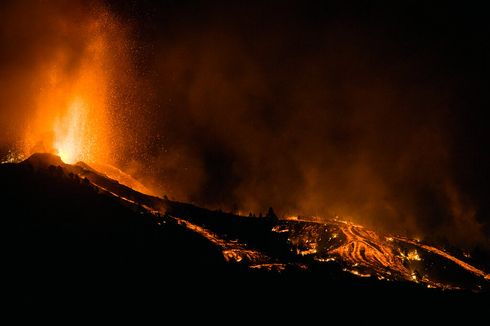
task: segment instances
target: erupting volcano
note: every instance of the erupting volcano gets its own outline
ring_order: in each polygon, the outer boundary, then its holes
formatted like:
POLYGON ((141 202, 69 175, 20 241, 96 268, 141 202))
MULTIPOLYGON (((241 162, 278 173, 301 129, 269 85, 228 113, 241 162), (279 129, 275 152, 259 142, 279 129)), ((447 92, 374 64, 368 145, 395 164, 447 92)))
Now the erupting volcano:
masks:
MULTIPOLYGON (((64 201, 58 204, 69 212, 72 208, 57 188, 66 188, 67 193, 76 192, 81 185, 90 193, 128 208, 142 215, 135 217, 153 228, 154 236, 163 230, 171 233, 186 230, 181 236, 185 239, 195 234, 208 244, 226 266, 225 271, 234 274, 238 270, 245 274, 259 271, 277 276, 298 273, 304 277, 327 277, 333 273, 347 274, 376 283, 382 282, 413 283, 414 288, 434 288, 438 290, 470 290, 477 293, 489 291, 490 275, 478 267, 482 262, 457 249, 441 249, 423 242, 396 235, 382 235, 359 225, 336 218, 332 219, 291 217, 278 219, 272 209, 265 217, 245 216, 208 210, 192 205, 144 194, 118 182, 82 162, 73 165, 64 163, 59 157, 51 154, 35 154, 21 163, 6 163, 1 168, 2 177, 11 185, 13 202, 26 200, 29 196, 22 183, 31 182, 53 188, 54 194, 64 201)), ((31 203, 33 208, 52 204, 38 192, 31 203)), ((74 216, 59 225, 76 223, 85 224, 84 215, 77 217, 78 213, 72 212, 74 216)), ((128 222, 118 222, 118 215, 108 228, 119 228, 118 224, 128 222)), ((162 260, 168 248, 155 247, 151 250, 161 250, 162 260)), ((90 207, 94 203, 86 203, 86 194, 81 194, 80 200, 90 207)), ((186 254, 181 259, 193 262, 192 255, 186 254)), ((48 215, 58 215, 59 207, 48 215)), ((224 271, 215 269, 218 275, 224 271)), ((30 220, 29 214, 22 219, 30 220)), ((207 261, 212 266, 216 261, 207 261)))
POLYGON ((110 86, 111 70, 114 66, 109 45, 111 34, 109 19, 102 11, 77 28, 65 26, 61 33, 71 37, 73 33, 84 33, 88 35, 81 45, 80 53, 74 58, 71 49, 61 46, 53 50, 53 56, 43 66, 40 71, 40 77, 42 85, 36 100, 36 107, 34 113, 29 122, 24 142, 23 152, 26 157, 35 152, 51 152, 60 156, 65 163, 74 163, 81 161, 107 163, 113 153, 110 143, 113 139, 110 122, 111 94, 110 86))
POLYGON ((156 293, 168 293, 168 284, 179 284, 181 293, 208 293, 213 290, 236 298, 246 294, 263 297, 268 290, 278 297, 313 298, 312 292, 351 296, 363 292, 405 297, 479 299, 490 291, 490 219, 487 127, 484 119, 488 92, 484 78, 487 25, 460 8, 422 8, 417 5, 346 5, 342 2, 249 4, 94 0, 84 1, 31 1, 5 1, 0 6, 0 198, 15 258, 8 265, 19 266, 24 300, 30 303, 67 297, 83 301, 109 298, 114 302, 130 297, 150 297, 156 293), (452 21, 468 23, 453 27, 452 21))
POLYGON ((63 162, 72 164, 82 161, 96 166, 98 170, 123 183, 145 193, 153 192, 115 166, 118 162, 118 153, 124 145, 132 146, 130 138, 117 128, 125 129, 129 128, 116 119, 117 112, 125 112, 121 106, 126 104, 114 90, 125 91, 124 84, 129 82, 130 78, 121 73, 122 69, 130 70, 127 58, 127 38, 124 30, 113 15, 104 6, 95 5, 86 17, 79 18, 80 23, 64 21, 63 17, 46 17, 48 23, 52 24, 60 38, 73 39, 73 44, 61 42, 50 49, 52 55, 40 64, 38 76, 40 87, 36 94, 31 116, 26 123, 27 127, 13 161, 28 157, 35 153, 51 153, 59 156, 63 162))
POLYGON ((57 121, 55 128, 55 139, 54 148, 63 161, 69 163, 73 163, 81 157, 85 145, 83 142, 90 136, 85 133, 87 120, 86 113, 86 105, 80 100, 75 100, 70 106, 66 117, 60 121, 57 121))

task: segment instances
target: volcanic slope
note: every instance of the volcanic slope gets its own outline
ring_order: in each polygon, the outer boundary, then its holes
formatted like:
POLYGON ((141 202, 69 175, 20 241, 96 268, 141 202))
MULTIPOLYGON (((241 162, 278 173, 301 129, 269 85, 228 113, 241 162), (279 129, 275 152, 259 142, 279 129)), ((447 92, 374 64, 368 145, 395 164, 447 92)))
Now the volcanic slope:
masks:
POLYGON ((4 194, 0 197, 4 223, 8 232, 10 266, 15 266, 14 278, 19 284, 19 292, 23 301, 70 299, 115 302, 135 296, 160 300, 172 295, 201 294, 218 291, 225 295, 266 295, 278 298, 289 297, 293 294, 324 291, 334 295, 342 295, 379 293, 400 296, 417 295, 430 298, 481 298, 488 290, 488 276, 478 264, 471 265, 441 249, 401 237, 379 235, 361 226, 335 219, 322 223, 309 220, 244 217, 206 209, 141 193, 112 179, 83 163, 71 165, 63 163, 59 157, 49 154, 35 154, 23 162, 0 165, 0 181, 4 194), (179 292, 168 292, 172 285, 179 284, 179 292))

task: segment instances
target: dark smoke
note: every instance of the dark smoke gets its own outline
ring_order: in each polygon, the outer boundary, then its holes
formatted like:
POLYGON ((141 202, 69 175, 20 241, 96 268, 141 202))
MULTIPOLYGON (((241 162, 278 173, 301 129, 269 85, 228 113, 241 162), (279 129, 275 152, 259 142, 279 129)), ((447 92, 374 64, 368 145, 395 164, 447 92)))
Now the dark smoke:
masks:
POLYGON ((151 81, 151 106, 157 108, 147 118, 157 138, 151 148, 150 165, 158 168, 150 173, 143 168, 138 171, 161 180, 162 191, 176 198, 194 201, 207 206, 228 209, 237 206, 244 211, 264 212, 271 205, 282 214, 331 215, 347 216, 380 229, 467 245, 488 242, 488 233, 483 229, 488 220, 487 188, 488 175, 481 170, 466 171, 480 159, 488 161, 485 147, 477 137, 466 135, 471 131, 479 132, 481 127, 463 117, 481 115, 478 89, 470 89, 470 83, 481 88, 483 80, 468 73, 469 69, 479 68, 482 48, 467 37, 483 42, 484 32, 477 29, 478 19, 465 26, 473 13, 455 8, 388 8, 384 6, 356 6, 301 4, 253 4, 245 6, 187 2, 181 5, 133 4, 132 9, 115 7, 124 14, 141 18, 139 39, 147 48, 140 67, 151 81))
MULTIPOLYGON (((270 205, 281 215, 294 214, 330 216, 350 216, 355 220, 383 230, 449 242, 459 245, 489 244, 488 171, 488 141, 485 136, 484 108, 489 106, 486 91, 488 80, 487 50, 488 27, 479 11, 462 8, 432 8, 419 4, 396 7, 377 4, 360 6, 310 2, 256 2, 239 5, 214 2, 184 1, 153 3, 149 1, 110 1, 106 4, 116 16, 133 27, 133 57, 136 69, 132 72, 139 101, 131 97, 117 115, 128 136, 135 135, 118 159, 121 166, 170 197, 216 208, 229 209, 236 206, 243 211, 265 212, 270 205)), ((3 44, 9 44, 7 24, 2 22, 2 69, 16 76, 25 69, 24 76, 42 60, 42 56, 31 62, 31 52, 39 53, 36 40, 28 38, 25 45, 4 49, 3 44), (18 51, 26 53, 17 58, 18 51)), ((6 101, 17 107, 28 107, 26 96, 18 96, 19 89, 29 89, 29 78, 16 80, 0 78, 2 96, 13 96, 6 101)), ((29 110, 2 111, 1 126, 9 125, 14 134, 18 126, 7 121, 24 121, 29 110)), ((9 139, 6 130, 2 128, 2 139, 9 139)), ((61 8, 70 15, 72 8, 61 8)), ((51 31, 43 31, 41 35, 52 35, 51 31)))

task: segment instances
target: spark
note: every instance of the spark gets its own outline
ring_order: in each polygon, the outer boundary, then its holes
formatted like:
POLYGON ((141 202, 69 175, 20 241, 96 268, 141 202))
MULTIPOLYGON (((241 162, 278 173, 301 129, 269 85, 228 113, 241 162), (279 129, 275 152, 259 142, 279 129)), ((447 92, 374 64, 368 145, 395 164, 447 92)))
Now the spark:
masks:
POLYGON ((410 251, 407 256, 408 261, 409 260, 416 261, 420 261, 422 260, 419 255, 416 249, 415 249, 411 251, 410 251))

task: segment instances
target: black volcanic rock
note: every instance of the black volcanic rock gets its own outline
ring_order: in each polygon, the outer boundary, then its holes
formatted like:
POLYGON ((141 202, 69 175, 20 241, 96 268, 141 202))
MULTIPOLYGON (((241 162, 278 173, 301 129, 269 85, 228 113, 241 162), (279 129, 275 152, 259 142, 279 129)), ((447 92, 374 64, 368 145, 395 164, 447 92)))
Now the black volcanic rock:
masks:
POLYGON ((327 294, 340 300, 344 297, 368 297, 374 293, 392 296, 408 297, 412 295, 428 298, 462 299, 478 300, 482 297, 463 292, 444 293, 431 291, 406 282, 379 282, 371 278, 361 279, 343 271, 341 267, 335 265, 315 264, 308 257, 298 258, 287 244, 286 235, 270 231, 277 222, 270 219, 246 218, 142 194, 113 180, 82 163, 74 165, 64 164, 59 157, 49 154, 36 154, 20 164, 0 164, 0 178, 2 221, 7 234, 8 252, 7 266, 14 267, 12 280, 17 282, 21 299, 29 304, 50 303, 81 304, 85 302, 118 305, 135 298, 146 301, 157 302, 180 299, 186 302, 197 297, 203 299, 200 304, 209 303, 208 293, 230 298, 243 298, 250 295, 257 300, 287 300, 292 297, 308 298, 327 294), (233 243, 238 240, 247 244, 245 249, 273 257, 271 262, 283 261, 300 266, 310 264, 310 269, 297 268, 287 269, 281 273, 265 270, 250 269, 241 264, 225 262, 220 245, 180 224, 179 219, 208 229, 233 243), (165 211, 175 219, 162 216, 165 211), (151 213, 152 208, 162 213, 151 213))
POLYGON ((19 292, 24 295, 22 299, 31 302, 48 299, 57 301, 57 297, 67 296, 72 299, 97 300, 97 295, 89 293, 100 291, 115 300, 119 291, 137 292, 153 283, 152 279, 169 280, 177 277, 190 278, 190 283, 204 282, 214 275, 219 275, 224 265, 220 252, 211 244, 194 233, 177 224, 167 223, 164 228, 157 225, 154 216, 134 206, 125 205, 121 200, 102 192, 96 187, 70 172, 69 166, 62 163, 56 156, 40 154, 32 157, 20 164, 4 164, 0 166, 0 187, 4 190, 0 199, 4 229, 8 230, 9 255, 11 259, 9 266, 15 266, 15 279, 20 282, 19 292), (112 288, 105 292, 104 287, 112 288))
POLYGON ((29 158, 19 164, 27 165, 31 165, 34 169, 38 169, 42 168, 46 169, 50 166, 57 166, 64 167, 68 165, 64 163, 59 156, 49 153, 36 153, 32 155, 29 158))

